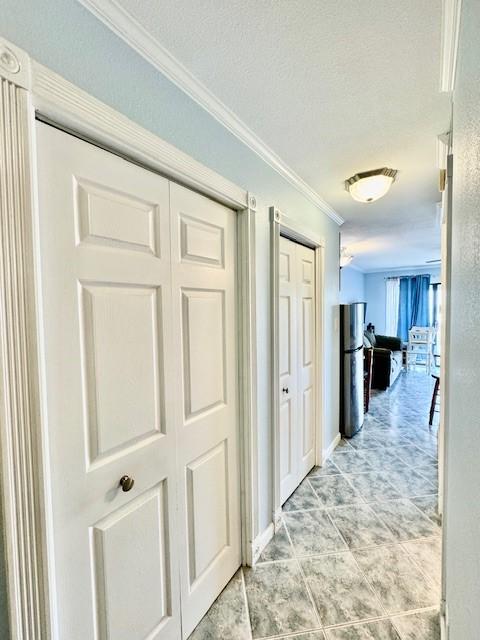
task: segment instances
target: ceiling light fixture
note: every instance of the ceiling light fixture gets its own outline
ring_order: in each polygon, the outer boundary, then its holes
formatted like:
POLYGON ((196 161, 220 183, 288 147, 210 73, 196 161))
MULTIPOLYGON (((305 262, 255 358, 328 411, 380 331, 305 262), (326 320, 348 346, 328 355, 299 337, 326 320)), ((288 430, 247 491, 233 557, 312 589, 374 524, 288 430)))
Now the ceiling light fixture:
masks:
POLYGON ((347 249, 344 247, 341 248, 340 259, 340 268, 342 268, 350 264, 353 259, 354 256, 347 253, 347 249))
POLYGON ((384 167, 384 168, 374 170, 355 174, 355 175, 345 181, 345 189, 349 192, 353 199, 360 202, 369 203, 377 200, 386 194, 395 180, 397 170, 384 167))

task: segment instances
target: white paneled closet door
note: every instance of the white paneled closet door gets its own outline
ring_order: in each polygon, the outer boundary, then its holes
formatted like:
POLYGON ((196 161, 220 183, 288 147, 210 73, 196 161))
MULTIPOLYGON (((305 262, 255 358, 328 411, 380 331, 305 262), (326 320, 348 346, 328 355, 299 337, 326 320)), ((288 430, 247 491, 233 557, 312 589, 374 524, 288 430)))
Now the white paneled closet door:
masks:
POLYGON ((299 482, 303 479, 315 464, 315 421, 316 417, 315 394, 315 284, 315 254, 313 250, 297 243, 296 248, 297 280, 297 303, 298 333, 298 411, 300 432, 299 437, 300 444, 299 463, 299 482))
POLYGON ((186 639, 241 563, 239 495, 237 382, 235 272, 235 214, 225 207, 176 184, 170 183, 172 246, 174 324, 179 330, 175 332, 175 351, 177 355, 174 379, 176 413, 178 488, 181 539, 181 589, 183 637, 186 639))
POLYGON ((282 504, 288 498, 315 464, 315 421, 316 417, 315 394, 315 256, 314 250, 281 237, 279 252, 279 335, 280 407, 280 496, 282 504))
POLYGON ((159 176, 49 126, 37 122, 39 181, 39 227, 44 368, 44 401, 49 461, 47 478, 52 524, 51 566, 56 590, 53 599, 58 640, 178 640, 190 631, 240 564, 235 325, 235 213, 179 187, 159 176), (181 582, 185 595, 180 607, 181 582))
POLYGON ((280 430, 280 494, 282 503, 288 498, 298 485, 297 479, 298 475, 297 464, 299 457, 299 444, 297 434, 298 396, 297 390, 298 380, 297 364, 298 360, 297 268, 296 259, 296 245, 281 236, 279 250, 279 367, 280 378, 279 382, 280 390, 279 424, 280 430))

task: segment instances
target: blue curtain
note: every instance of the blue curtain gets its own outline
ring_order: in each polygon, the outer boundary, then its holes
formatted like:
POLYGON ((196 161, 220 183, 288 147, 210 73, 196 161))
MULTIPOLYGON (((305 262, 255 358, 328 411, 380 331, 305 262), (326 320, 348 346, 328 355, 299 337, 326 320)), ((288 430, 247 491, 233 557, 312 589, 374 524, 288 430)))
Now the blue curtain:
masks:
POLYGON ((398 335, 404 342, 408 341, 408 332, 414 326, 428 326, 429 321, 428 308, 428 297, 430 281, 430 274, 424 275, 401 277, 400 280, 399 307, 398 330, 398 335))

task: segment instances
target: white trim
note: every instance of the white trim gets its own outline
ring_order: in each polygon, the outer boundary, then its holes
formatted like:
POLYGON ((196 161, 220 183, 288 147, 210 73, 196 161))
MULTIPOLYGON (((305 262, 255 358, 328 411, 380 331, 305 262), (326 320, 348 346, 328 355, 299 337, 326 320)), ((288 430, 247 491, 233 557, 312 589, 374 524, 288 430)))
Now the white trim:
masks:
POLYGON ((258 477, 257 388, 256 309, 255 229, 254 217, 258 201, 254 195, 248 194, 249 207, 238 212, 237 221, 237 292, 239 323, 239 403, 243 428, 241 435, 241 513, 242 539, 242 564, 252 566, 255 555, 255 543, 254 538, 258 523, 258 477))
POLYGON ((343 269, 352 269, 363 274, 365 274, 365 271, 361 268, 352 262, 350 263, 344 267, 340 267, 343 269))
POLYGON ((451 149, 447 161, 446 188, 443 194, 444 214, 441 237, 443 258, 441 274, 442 288, 442 303, 441 359, 440 400, 441 404, 440 421, 438 435, 438 451, 439 469, 438 476, 439 486, 438 509, 442 522, 446 524, 442 528, 442 572, 441 593, 442 599, 441 612, 444 616, 446 638, 448 635, 447 568, 447 558, 446 554, 449 531, 446 520, 448 516, 447 509, 448 479, 449 473, 447 452, 451 446, 455 446, 455 441, 452 437, 452 427, 450 417, 451 377, 452 366, 451 339, 453 329, 452 322, 452 306, 451 299, 452 277, 452 244, 453 190, 454 168, 455 158, 451 149))
POLYGON ((252 566, 257 562, 263 551, 275 535, 275 527, 273 522, 271 522, 264 531, 257 536, 253 542, 252 547, 252 566))
POLYGON ((295 220, 286 216, 286 215, 277 210, 277 215, 276 219, 280 224, 280 233, 284 232, 286 236, 291 239, 307 245, 313 248, 324 247, 325 243, 324 237, 317 234, 295 220))
POLYGON ((330 457, 338 445, 341 439, 341 435, 339 432, 335 437, 334 439, 328 447, 323 451, 323 455, 322 464, 324 464, 330 457))
POLYGON ((47 450, 44 407, 41 401, 42 373, 37 338, 41 324, 41 303, 36 297, 38 282, 35 238, 36 196, 35 111, 82 137, 234 208, 238 215, 239 291, 238 320, 241 406, 242 534, 245 543, 242 548, 243 564, 251 563, 251 542, 258 517, 257 506, 256 367, 254 233, 254 216, 256 198, 237 186, 31 59, 29 55, 0 37, 0 59, 0 180, 6 187, 0 194, 0 406, 2 470, 0 493, 5 519, 5 535, 8 576, 9 611, 12 640, 49 640, 56 637, 50 607, 54 607, 54 583, 51 568, 51 523, 46 471, 47 450))
POLYGON ((393 273, 411 270, 416 269, 426 269, 426 270, 440 267, 441 262, 437 262, 439 263, 431 264, 411 265, 399 267, 388 267, 368 270, 363 273, 366 275, 374 273, 393 273))
POLYGON ((447 159, 449 151, 451 144, 451 132, 447 132, 442 134, 437 135, 436 140, 436 158, 437 168, 441 170, 446 170, 447 166, 447 159))
POLYGON ((34 168, 34 113, 29 92, 25 88, 29 81, 30 67, 28 56, 9 43, 0 40, 0 180, 2 187, 0 198, 0 386, 1 506, 3 510, 4 528, 2 535, 5 545, 10 633, 12 640, 47 640, 49 633, 48 599, 44 573, 46 550, 45 509, 43 497, 43 475, 41 469, 41 417, 37 340, 34 243, 35 179, 34 168))
POLYGON ((98 143, 106 145, 118 153, 126 155, 129 159, 137 162, 235 209, 242 209, 248 206, 247 192, 170 144, 85 92, 44 66, 32 61, 32 90, 34 105, 36 111, 68 129, 98 143))
POLYGON ((445 92, 449 92, 454 91, 458 48, 462 0, 443 0, 442 7, 442 33, 441 58, 440 91, 445 92))
POLYGON ((270 212, 271 298, 271 360, 272 364, 271 381, 271 402, 273 445, 273 467, 272 471, 273 497, 273 519, 275 524, 281 512, 280 482, 279 393, 279 356, 278 352, 279 336, 279 249, 280 237, 283 236, 311 247, 315 252, 315 264, 316 280, 315 284, 316 302, 316 321, 315 326, 316 364, 315 420, 316 424, 315 441, 315 463, 320 466, 323 462, 323 437, 326 423, 325 408, 325 386, 326 382, 325 337, 325 239, 311 230, 288 217, 272 205, 270 212))
POLYGON ((84 6, 127 44, 177 86, 205 110, 313 203, 325 214, 338 224, 343 224, 344 220, 325 200, 296 173, 231 110, 224 104, 179 61, 153 38, 141 24, 114 0, 79 0, 84 6))
POLYGON ((448 640, 449 636, 448 613, 448 609, 445 603, 443 601, 442 604, 440 614, 440 640, 448 640))

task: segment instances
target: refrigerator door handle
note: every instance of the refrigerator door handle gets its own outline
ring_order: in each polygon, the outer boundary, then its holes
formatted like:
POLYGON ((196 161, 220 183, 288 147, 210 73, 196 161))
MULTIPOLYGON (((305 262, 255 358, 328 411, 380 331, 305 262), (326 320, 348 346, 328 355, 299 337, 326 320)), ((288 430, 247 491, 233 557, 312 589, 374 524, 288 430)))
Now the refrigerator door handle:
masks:
POLYGON ((346 350, 343 352, 346 354, 350 354, 355 353, 362 349, 363 348, 363 344, 358 347, 354 348, 356 349, 346 350))

